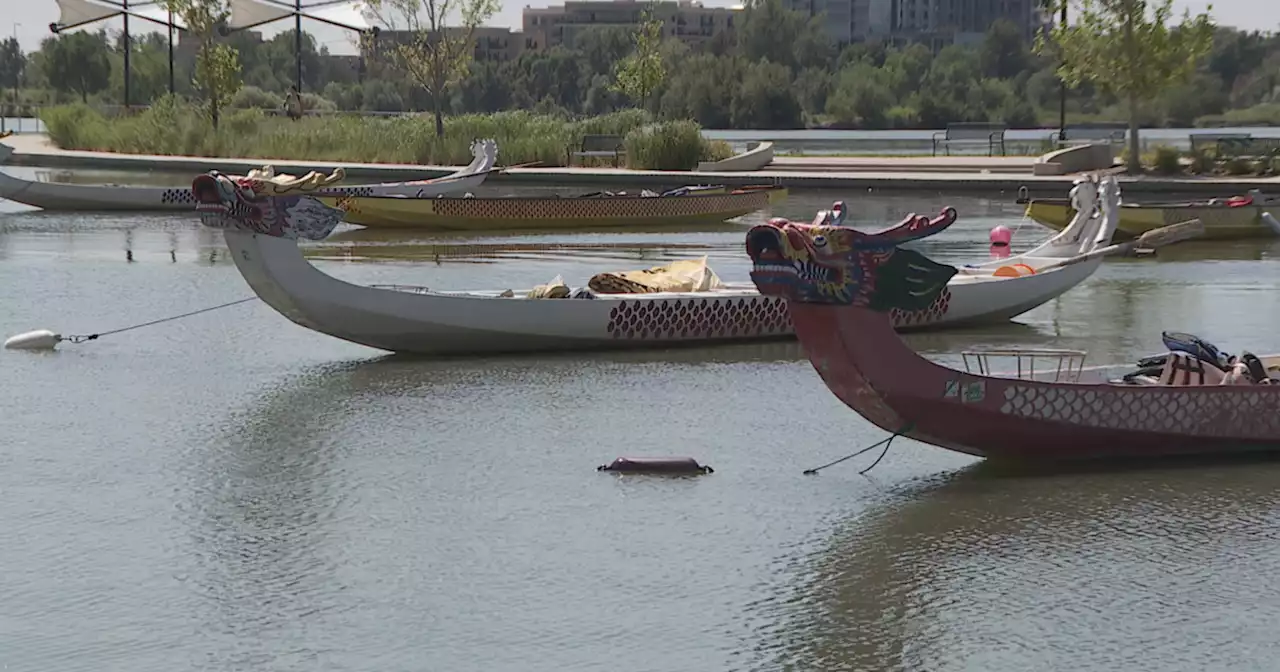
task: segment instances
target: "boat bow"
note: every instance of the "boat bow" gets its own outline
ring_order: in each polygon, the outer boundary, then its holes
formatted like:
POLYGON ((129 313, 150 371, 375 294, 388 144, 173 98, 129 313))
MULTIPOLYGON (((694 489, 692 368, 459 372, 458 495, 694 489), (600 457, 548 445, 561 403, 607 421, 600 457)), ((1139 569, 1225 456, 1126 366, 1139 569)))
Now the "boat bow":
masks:
MULTIPOLYGON (((1280 385, 1129 385, 1082 379, 1078 364, 1040 370, 1040 375, 999 376, 983 368, 977 372, 952 370, 921 357, 905 344, 892 324, 892 312, 929 310, 946 301, 947 281, 958 276, 957 268, 928 259, 918 252, 897 247, 901 226, 884 234, 850 235, 824 226, 756 226, 747 233, 746 249, 754 264, 751 278, 762 294, 785 299, 795 331, 814 368, 833 393, 855 411, 883 429, 941 447, 983 457, 1042 460, 1232 452, 1280 446, 1280 385), (778 259, 801 259, 805 262, 793 273, 778 259), (822 257, 821 271, 810 270, 815 254, 822 257), (842 249, 841 255, 820 252, 824 249, 842 249)), ((1116 196, 1102 198, 1103 236, 1119 202, 1116 196)), ((1056 269, 1028 276, 992 280, 1009 285, 1032 282, 1060 271, 1056 269)), ((1070 351, 1027 351, 1032 354, 1083 359, 1083 354, 1070 351)))

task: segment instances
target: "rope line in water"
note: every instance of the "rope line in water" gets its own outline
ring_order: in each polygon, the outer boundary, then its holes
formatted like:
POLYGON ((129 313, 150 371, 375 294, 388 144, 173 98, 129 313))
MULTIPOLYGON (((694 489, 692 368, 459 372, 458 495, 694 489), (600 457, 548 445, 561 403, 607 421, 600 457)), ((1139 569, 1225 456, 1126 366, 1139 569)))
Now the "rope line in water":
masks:
POLYGON ((74 343, 81 343, 97 339, 103 336, 107 336, 162 323, 176 320, 256 300, 258 296, 254 296, 174 316, 167 317, 135 325, 113 330, 86 335, 75 335, 65 336, 62 340, 74 343))
POLYGON ((854 453, 818 467, 806 470, 803 472, 806 476, 816 474, 821 470, 835 465, 850 459, 864 454, 877 447, 884 446, 884 450, 878 458, 867 468, 859 472, 859 474, 865 474, 877 465, 887 453, 889 447, 894 439, 910 431, 913 427, 915 423, 907 423, 887 438, 877 442, 854 453))

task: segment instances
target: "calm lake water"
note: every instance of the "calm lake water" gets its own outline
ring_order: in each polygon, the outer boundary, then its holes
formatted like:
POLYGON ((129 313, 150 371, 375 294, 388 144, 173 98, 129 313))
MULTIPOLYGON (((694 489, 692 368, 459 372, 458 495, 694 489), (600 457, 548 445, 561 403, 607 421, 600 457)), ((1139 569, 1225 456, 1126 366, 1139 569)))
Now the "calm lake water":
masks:
MULTIPOLYGON (((0 351, 1 528, 0 666, 11 671, 324 670, 328 671, 799 670, 1148 670, 1265 669, 1279 652, 1280 462, 1033 476, 989 473, 970 458, 903 440, 864 478, 872 454, 807 477, 800 473, 885 437, 830 395, 795 344, 643 352, 431 361, 400 358, 314 334, 255 302, 41 354, 0 351), (691 454, 717 470, 700 478, 617 477, 594 470, 617 455, 691 454)), ((36 327, 81 334, 103 331, 250 296, 217 235, 186 215, 49 215, 0 201, 0 322, 5 336, 36 327)), ((1174 247, 1154 260, 1111 260, 1083 286, 1003 327, 908 337, 916 349, 954 363, 960 349, 995 344, 1085 348, 1093 363, 1124 361, 1158 350, 1161 329, 1191 330, 1231 350, 1280 351, 1280 242, 1174 247)), ((735 225, 687 231, 435 238, 343 233, 312 251, 320 269, 349 281, 421 283, 444 289, 526 287, 560 274, 578 284, 600 270, 640 268, 682 256, 706 254, 724 280, 747 280, 742 232, 763 213, 735 225), (570 245, 542 250, 503 250, 512 242, 570 245)), ((983 259, 987 231, 998 223, 1016 228, 1015 245, 1025 247, 1047 235, 1009 200, 796 192, 772 214, 806 219, 838 197, 849 201, 858 224, 878 227, 907 214, 957 206, 961 221, 921 247, 940 260, 983 259)))

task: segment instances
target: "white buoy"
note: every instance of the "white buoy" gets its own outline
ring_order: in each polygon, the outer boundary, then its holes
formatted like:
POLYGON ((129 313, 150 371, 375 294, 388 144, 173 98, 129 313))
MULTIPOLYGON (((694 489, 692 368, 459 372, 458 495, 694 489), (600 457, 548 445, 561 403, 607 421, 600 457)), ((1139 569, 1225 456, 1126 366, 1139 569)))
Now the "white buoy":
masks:
POLYGON ((4 342, 4 349, 23 350, 53 350, 59 342, 63 340, 62 336, 50 330, 35 330, 12 336, 4 342))

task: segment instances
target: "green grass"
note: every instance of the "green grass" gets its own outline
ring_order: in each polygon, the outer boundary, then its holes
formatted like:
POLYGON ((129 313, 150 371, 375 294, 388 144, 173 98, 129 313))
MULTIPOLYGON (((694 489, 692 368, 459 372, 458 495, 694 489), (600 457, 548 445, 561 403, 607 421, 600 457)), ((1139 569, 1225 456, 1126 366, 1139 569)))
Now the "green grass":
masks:
POLYGON ((77 104, 43 109, 41 117, 54 143, 61 148, 109 152, 286 160, 304 160, 431 165, 466 165, 472 158, 470 147, 474 140, 492 138, 498 142, 500 166, 538 162, 542 166, 564 166, 587 133, 625 136, 628 167, 643 169, 689 170, 700 161, 723 159, 730 154, 727 143, 703 139, 698 125, 691 121, 657 122, 644 110, 625 110, 580 121, 519 111, 446 117, 444 137, 437 137, 431 115, 411 115, 376 119, 355 115, 333 115, 296 120, 268 115, 257 109, 228 110, 216 131, 198 107, 166 96, 142 112, 130 116, 106 117, 88 106, 77 104))

